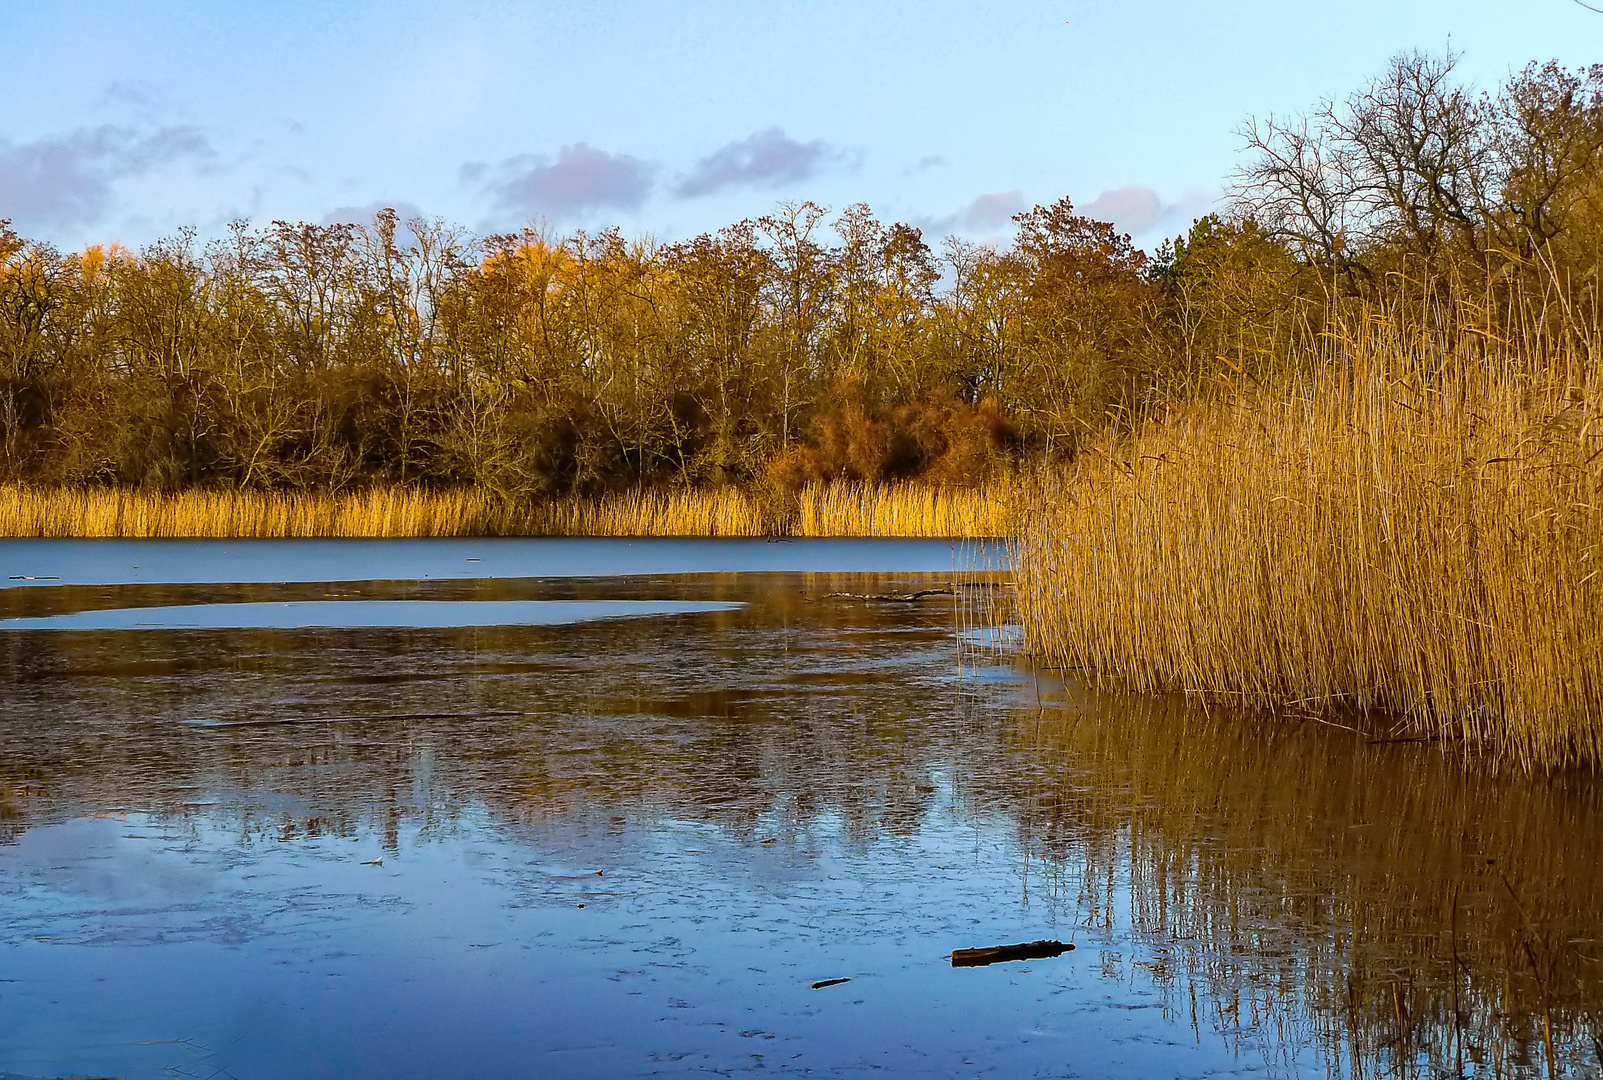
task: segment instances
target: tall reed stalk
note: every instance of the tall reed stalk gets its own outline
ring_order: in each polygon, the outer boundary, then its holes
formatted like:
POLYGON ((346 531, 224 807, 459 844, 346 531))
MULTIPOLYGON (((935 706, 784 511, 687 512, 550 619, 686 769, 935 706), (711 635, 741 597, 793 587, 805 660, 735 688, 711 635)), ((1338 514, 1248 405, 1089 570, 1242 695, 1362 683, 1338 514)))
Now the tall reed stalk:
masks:
POLYGON ((1047 661, 1144 689, 1175 689, 1252 704, 1322 712, 1348 710, 1399 725, 1408 735, 1478 742, 1536 769, 1603 759, 1603 392, 1583 380, 1585 352, 1525 366, 1515 350, 1454 348, 1405 334, 1389 319, 1370 316, 1341 334, 1296 377, 1241 386, 1221 400, 1190 404, 1149 422, 1124 444, 1107 443, 1025 497, 1018 574, 1024 640, 1047 661))
POLYGON ((594 499, 571 498, 532 502, 503 500, 474 489, 439 491, 393 487, 344 494, 198 490, 167 494, 131 489, 93 488, 76 490, 0 486, 0 537, 179 538, 424 537, 504 535, 754 537, 780 532, 806 537, 984 537, 1000 535, 1006 530, 1007 504, 999 490, 837 483, 806 487, 777 514, 769 502, 732 488, 699 491, 683 489, 630 492, 594 499))

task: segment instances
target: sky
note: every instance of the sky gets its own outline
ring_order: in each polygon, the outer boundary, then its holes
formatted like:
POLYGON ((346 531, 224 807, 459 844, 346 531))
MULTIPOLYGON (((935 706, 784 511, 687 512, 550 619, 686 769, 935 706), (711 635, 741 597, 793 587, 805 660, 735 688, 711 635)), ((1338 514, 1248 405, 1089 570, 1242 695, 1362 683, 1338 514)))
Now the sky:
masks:
POLYGON ((482 234, 537 224, 560 230, 609 226, 671 242, 769 211, 781 201, 811 199, 834 209, 864 201, 882 218, 981 240, 1008 236, 1011 213, 1067 195, 1083 211, 1114 222, 1149 247, 1217 204, 1239 162, 1239 127, 1251 117, 1304 111, 1321 98, 1348 94, 1401 50, 1457 51, 1464 81, 1490 90, 1532 60, 1603 63, 1603 17, 1573 0, 1089 0, 890 3, 780 0, 581 3, 406 0, 272 3, 0 0, 0 218, 63 249, 113 241, 137 247, 188 226, 205 239, 235 220, 366 221, 379 207, 444 219, 482 234))

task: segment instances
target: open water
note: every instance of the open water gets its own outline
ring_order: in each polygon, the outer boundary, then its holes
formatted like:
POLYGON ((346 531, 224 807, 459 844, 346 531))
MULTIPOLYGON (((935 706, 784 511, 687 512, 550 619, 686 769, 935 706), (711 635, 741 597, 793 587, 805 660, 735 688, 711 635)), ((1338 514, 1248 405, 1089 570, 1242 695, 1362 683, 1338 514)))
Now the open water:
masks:
POLYGON ((748 1075, 1049 1076, 1599 1075, 1603 985, 1603 808, 1592 776, 1532 780, 1431 745, 1378 742, 1336 726, 1100 692, 1006 656, 1006 590, 967 570, 1004 554, 934 542, 0 542, 0 1077, 345 1077, 748 1075), (951 950, 1043 939, 1075 945, 1055 958, 956 969, 951 950), (907 602, 859 598, 950 586, 959 592, 907 602))

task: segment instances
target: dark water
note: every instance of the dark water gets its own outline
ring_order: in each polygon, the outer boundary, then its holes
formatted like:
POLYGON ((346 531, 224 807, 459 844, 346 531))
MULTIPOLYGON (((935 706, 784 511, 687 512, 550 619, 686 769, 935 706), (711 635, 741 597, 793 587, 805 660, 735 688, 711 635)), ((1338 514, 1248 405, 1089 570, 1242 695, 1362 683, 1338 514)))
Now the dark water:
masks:
POLYGON ((0 1076, 369 1077, 804 1074, 822 1076, 1546 1075, 1550 1066, 1570 1076, 1599 1075, 1596 1014, 1603 999, 1603 811, 1592 776, 1533 781, 1415 743, 1378 744, 1333 727, 1206 712, 1172 700, 1123 698, 1032 675, 973 645, 986 590, 904 604, 826 595, 904 592, 948 581, 966 555, 943 544, 633 545, 497 542, 465 553, 455 545, 105 545, 0 545, 2 576, 61 577, 1 592, 0 648, 0 1076), (1077 945, 1056 958, 954 970, 950 950, 1044 938, 1077 945), (173 629, 205 617, 236 628, 173 629), (730 558, 747 573, 706 573, 730 558))

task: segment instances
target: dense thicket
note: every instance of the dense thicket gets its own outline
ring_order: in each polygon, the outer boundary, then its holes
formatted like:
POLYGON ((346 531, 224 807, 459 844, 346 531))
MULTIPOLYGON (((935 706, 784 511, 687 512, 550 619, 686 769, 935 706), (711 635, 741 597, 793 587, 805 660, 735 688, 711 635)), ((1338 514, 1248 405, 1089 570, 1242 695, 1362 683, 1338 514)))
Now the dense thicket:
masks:
POLYGON ((1597 328, 1597 269, 1603 238, 1603 71, 1531 66, 1490 97, 1454 85, 1450 59, 1402 56, 1366 89, 1293 122, 1271 119, 1247 129, 1248 155, 1230 214, 1207 216, 1151 259, 1109 224, 1077 215, 1068 199, 1017 216, 1015 238, 1002 249, 949 240, 938 254, 907 224, 884 225, 859 205, 834 216, 808 202, 677 244, 627 240, 616 230, 560 236, 534 231, 476 239, 440 223, 380 214, 371 226, 242 223, 203 248, 187 233, 137 252, 98 246, 68 256, 0 225, 0 479, 48 484, 341 488, 375 482, 476 485, 497 493, 561 493, 649 483, 797 485, 816 478, 976 480, 1019 454, 1072 454, 1085 436, 1162 394, 1204 393, 1220 373, 1258 374, 1302 355, 1343 304, 1376 300, 1434 334, 1492 334, 1517 319, 1524 341, 1584 344, 1555 350, 1584 382, 1597 328))

